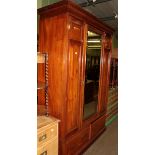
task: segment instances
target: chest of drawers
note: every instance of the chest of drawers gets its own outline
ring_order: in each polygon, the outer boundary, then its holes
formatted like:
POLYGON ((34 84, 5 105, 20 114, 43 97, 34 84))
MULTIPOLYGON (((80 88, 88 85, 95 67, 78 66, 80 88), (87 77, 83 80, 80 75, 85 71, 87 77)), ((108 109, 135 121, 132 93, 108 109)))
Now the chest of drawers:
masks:
POLYGON ((39 116, 37 118, 37 155, 58 155, 58 124, 59 120, 53 117, 39 116))

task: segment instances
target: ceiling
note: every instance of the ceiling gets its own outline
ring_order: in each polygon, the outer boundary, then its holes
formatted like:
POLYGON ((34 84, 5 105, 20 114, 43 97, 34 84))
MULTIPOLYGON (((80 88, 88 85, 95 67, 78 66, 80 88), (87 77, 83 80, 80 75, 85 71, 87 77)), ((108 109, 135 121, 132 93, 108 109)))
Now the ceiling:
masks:
POLYGON ((118 37, 118 0, 95 0, 97 1, 93 0, 71 0, 73 1, 79 5, 84 9, 86 10, 98 18, 105 23, 111 27, 115 30, 115 35, 117 39, 118 37))

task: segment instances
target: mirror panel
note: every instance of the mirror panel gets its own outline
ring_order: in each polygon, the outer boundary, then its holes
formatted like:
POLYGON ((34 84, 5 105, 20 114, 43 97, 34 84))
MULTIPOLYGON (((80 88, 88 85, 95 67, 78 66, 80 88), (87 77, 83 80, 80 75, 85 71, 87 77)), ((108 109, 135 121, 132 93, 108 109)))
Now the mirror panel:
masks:
POLYGON ((84 114, 83 118, 86 119, 88 118, 97 112, 98 98, 99 84, 100 66, 101 47, 101 35, 98 34, 94 32, 90 31, 88 31, 87 36, 87 41, 86 58, 86 62, 85 75, 85 79, 84 96, 84 114))

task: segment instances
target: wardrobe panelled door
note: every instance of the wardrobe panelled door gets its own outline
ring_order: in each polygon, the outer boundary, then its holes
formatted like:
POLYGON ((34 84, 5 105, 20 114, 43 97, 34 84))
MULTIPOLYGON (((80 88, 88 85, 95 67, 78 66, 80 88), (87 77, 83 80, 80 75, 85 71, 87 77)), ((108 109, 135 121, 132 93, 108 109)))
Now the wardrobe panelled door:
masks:
POLYGON ((70 40, 69 45, 69 57, 68 74, 68 82, 69 80, 68 87, 68 92, 67 97, 68 95, 67 107, 67 111, 66 115, 68 123, 67 124, 67 132, 69 132, 73 130, 78 128, 79 117, 80 109, 79 99, 80 83, 80 67, 81 63, 80 62, 81 50, 81 46, 80 42, 74 41, 75 40, 70 40))
POLYGON ((84 103, 84 119, 86 119, 90 117, 92 115, 96 113, 97 113, 98 104, 99 92, 100 71, 100 66, 101 48, 101 35, 96 33, 89 30, 88 29, 87 36, 87 41, 86 56, 85 73, 85 78, 84 103))

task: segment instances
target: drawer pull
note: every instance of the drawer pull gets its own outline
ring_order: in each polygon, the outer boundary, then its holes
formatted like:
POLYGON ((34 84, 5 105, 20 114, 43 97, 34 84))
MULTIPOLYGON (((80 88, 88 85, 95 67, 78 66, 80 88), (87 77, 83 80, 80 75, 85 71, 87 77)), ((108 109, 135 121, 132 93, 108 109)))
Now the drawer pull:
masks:
MULTIPOLYGON (((44 135, 39 138, 39 142, 45 140, 47 136, 45 135, 47 134, 44 135)), ((43 155, 44 155, 44 154, 43 153, 43 155)))
POLYGON ((55 129, 51 129, 51 132, 55 131, 53 130, 55 129))
POLYGON ((80 28, 74 26, 73 29, 76 30, 80 30, 80 28))
POLYGON ((44 151, 44 152, 39 155, 47 155, 47 151, 44 151))

